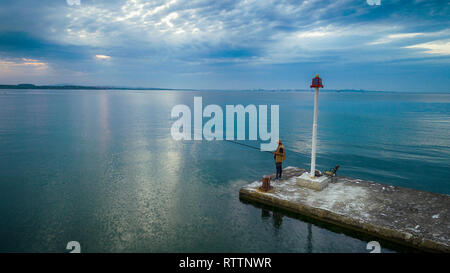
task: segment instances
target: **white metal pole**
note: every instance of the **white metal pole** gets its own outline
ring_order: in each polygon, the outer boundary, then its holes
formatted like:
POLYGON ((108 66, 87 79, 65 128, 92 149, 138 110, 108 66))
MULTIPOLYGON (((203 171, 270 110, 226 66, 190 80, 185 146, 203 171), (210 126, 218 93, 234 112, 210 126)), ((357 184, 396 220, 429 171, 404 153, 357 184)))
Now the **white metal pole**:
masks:
POLYGON ((311 163, 311 170, 310 174, 311 178, 315 178, 315 171, 316 151, 317 133, 317 129, 318 109, 318 98, 319 88, 317 87, 315 88, 314 105, 314 115, 313 124, 312 143, 311 163))

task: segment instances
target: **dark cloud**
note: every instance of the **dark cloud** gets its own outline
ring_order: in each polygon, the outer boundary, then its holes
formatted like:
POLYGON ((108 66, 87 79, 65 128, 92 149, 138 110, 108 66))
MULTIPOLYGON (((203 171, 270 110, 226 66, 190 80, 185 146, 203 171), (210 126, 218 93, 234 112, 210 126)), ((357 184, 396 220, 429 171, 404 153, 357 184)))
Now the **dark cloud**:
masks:
MULTIPOLYGON (((295 78, 298 73, 313 74, 317 71, 331 71, 336 68, 363 77, 361 88, 380 89, 386 88, 375 75, 378 68, 380 75, 384 74, 387 63, 392 71, 406 79, 411 71, 424 71, 424 79, 437 66, 448 70, 450 50, 449 1, 382 1, 381 6, 369 6, 365 1, 357 0, 262 1, 258 0, 238 1, 231 0, 217 1, 196 0, 186 1, 168 1, 82 0, 80 5, 68 5, 65 0, 5 0, 0 3, 0 58, 7 60, 31 58, 48 63, 51 79, 57 79, 61 76, 59 72, 64 70, 64 79, 70 78, 70 74, 83 76, 83 82, 140 86, 144 85, 177 87, 246 88, 256 87, 269 88, 295 88, 297 83, 295 78), (365 66, 370 73, 361 75, 360 68, 365 66), (96 58, 95 55, 105 55, 111 58, 96 58)), ((335 79, 334 88, 347 88, 345 82, 335 79)), ((447 82, 436 86, 441 89, 446 89, 447 82)), ((405 88, 418 86, 408 81, 405 88)), ((81 77, 74 77, 73 81, 80 81, 81 77)))

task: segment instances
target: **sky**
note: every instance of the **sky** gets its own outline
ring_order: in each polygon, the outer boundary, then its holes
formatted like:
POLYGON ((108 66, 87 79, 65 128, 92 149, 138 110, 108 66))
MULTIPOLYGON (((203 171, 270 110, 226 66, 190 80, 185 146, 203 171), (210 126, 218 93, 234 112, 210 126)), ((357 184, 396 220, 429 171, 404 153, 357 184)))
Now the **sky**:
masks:
POLYGON ((37 84, 66 84, 112 86, 176 88, 211 89, 307 89, 315 74, 321 74, 326 89, 358 89, 388 91, 450 92, 450 1, 412 0, 309 0, 305 1, 237 0, 188 0, 150 1, 136 0, 1 0, 0 5, 0 84, 32 83, 37 84))

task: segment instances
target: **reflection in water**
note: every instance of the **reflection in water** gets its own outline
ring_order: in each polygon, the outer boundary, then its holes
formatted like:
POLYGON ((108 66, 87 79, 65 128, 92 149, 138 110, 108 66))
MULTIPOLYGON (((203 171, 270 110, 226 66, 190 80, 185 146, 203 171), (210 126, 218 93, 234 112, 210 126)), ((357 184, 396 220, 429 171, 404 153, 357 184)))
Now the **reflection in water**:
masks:
POLYGON ((274 211, 272 215, 273 217, 273 223, 275 228, 278 229, 280 228, 282 224, 282 220, 283 216, 281 213, 274 211))
POLYGON ((308 230, 307 243, 307 248, 306 252, 308 253, 312 253, 312 224, 310 223, 309 222, 307 226, 308 230))
MULTIPOLYGON (((264 221, 268 219, 272 216, 273 224, 275 231, 277 231, 281 228, 283 221, 283 217, 284 215, 280 212, 275 210, 271 211, 263 207, 261 209, 261 217, 264 221)), ((312 224, 308 222, 307 227, 307 232, 308 230, 307 237, 307 242, 306 253, 312 253, 313 248, 312 243, 312 224)))
POLYGON ((99 100, 98 108, 99 114, 98 113, 99 123, 99 131, 100 129, 99 137, 101 152, 105 154, 107 147, 110 134, 109 123, 109 114, 108 95, 106 91, 104 91, 100 93, 99 100))
POLYGON ((275 228, 275 230, 277 230, 281 227, 283 219, 283 215, 280 213, 276 211, 272 211, 272 212, 266 209, 262 208, 261 211, 261 217, 264 221, 265 220, 269 219, 272 215, 273 225, 275 228))
MULTIPOLYGON (((286 235, 286 230, 289 234, 292 230, 287 231, 290 225, 294 224, 298 229, 304 241, 301 242, 303 247, 299 248, 298 252, 311 253, 317 253, 330 252, 323 250, 324 245, 328 245, 332 247, 339 243, 342 234, 349 236, 343 243, 349 243, 349 237, 362 243, 360 250, 349 248, 346 252, 366 252, 366 244, 371 241, 378 241, 383 247, 383 252, 387 253, 396 252, 407 252, 411 253, 420 252, 419 250, 395 243, 376 237, 364 233, 330 224, 296 213, 277 208, 262 204, 258 202, 244 199, 239 199, 243 204, 250 205, 256 209, 261 210, 261 218, 265 223, 272 217, 275 234, 276 233, 280 232, 279 235, 286 235), (340 238, 336 238, 328 240, 324 240, 323 233, 330 231, 340 236, 340 238), (314 235, 316 239, 313 246, 313 225, 314 227, 314 235), (283 229, 281 228, 284 219, 284 225, 283 229)), ((276 237, 279 239, 282 237, 276 237)))
POLYGON ((268 218, 270 218, 271 215, 269 210, 263 209, 261 209, 261 213, 262 211, 261 216, 263 220, 264 220, 268 218))

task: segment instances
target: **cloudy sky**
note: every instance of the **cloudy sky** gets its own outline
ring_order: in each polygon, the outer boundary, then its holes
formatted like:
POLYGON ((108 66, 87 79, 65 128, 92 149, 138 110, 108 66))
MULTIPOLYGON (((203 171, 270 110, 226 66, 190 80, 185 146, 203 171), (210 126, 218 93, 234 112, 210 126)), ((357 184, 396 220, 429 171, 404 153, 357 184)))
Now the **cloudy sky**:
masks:
POLYGON ((157 1, 132 0, 1 0, 0 5, 0 84, 28 83, 52 84, 109 85, 140 87, 239 89, 257 88, 274 89, 295 88, 306 89, 311 78, 318 72, 323 78, 327 89, 356 89, 406 91, 450 92, 450 2, 426 0, 381 0, 381 5, 372 5, 377 0, 309 0, 305 1, 235 0, 219 0, 215 1, 197 0, 184 1, 180 0, 157 1))

